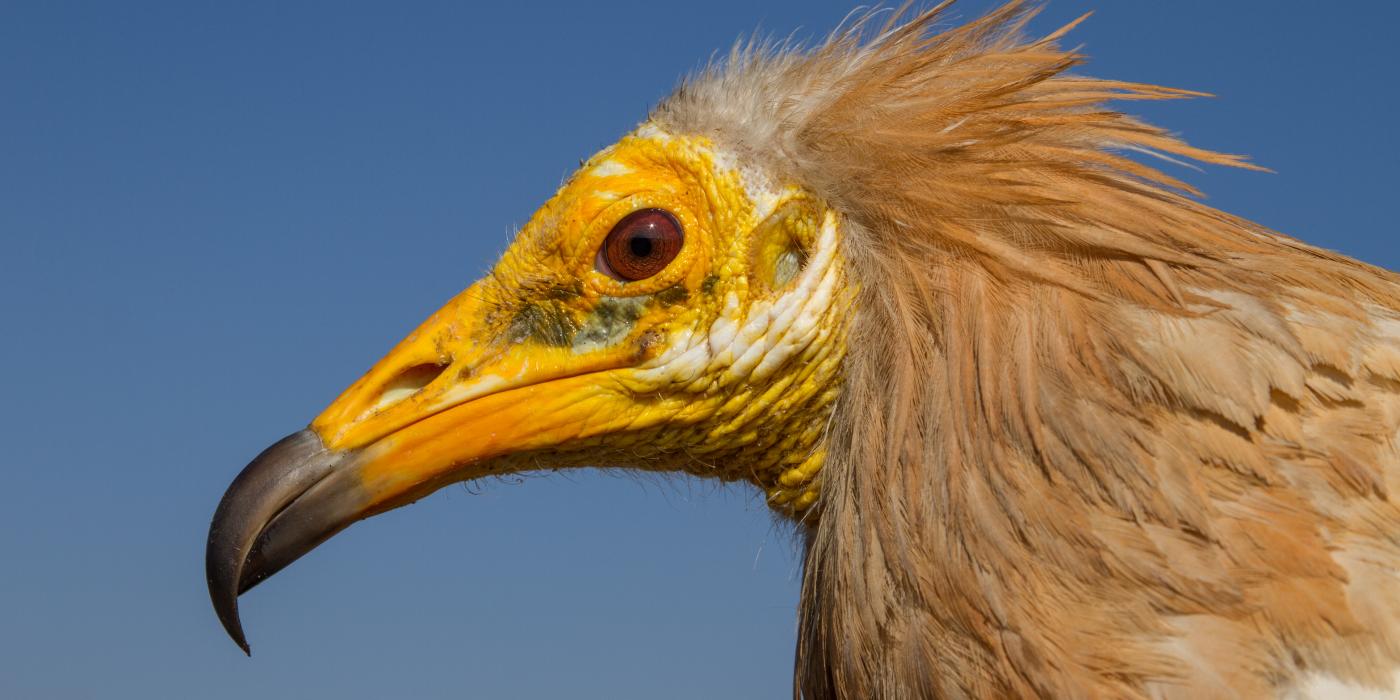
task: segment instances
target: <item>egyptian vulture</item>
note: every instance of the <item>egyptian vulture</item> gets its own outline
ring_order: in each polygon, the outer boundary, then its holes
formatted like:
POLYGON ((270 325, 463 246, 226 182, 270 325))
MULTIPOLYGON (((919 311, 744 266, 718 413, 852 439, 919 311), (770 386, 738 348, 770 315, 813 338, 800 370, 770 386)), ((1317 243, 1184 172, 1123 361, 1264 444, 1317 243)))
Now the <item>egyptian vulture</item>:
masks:
POLYGON ((1400 277, 1202 205, 1191 186, 1147 165, 1139 155, 1251 168, 1243 158, 1200 149, 1105 105, 1112 101, 1177 99, 1196 92, 1076 75, 1081 56, 1058 43, 1073 24, 1040 39, 1026 36, 1035 8, 1016 0, 958 28, 935 29, 941 11, 868 13, 811 48, 746 43, 681 85, 634 130, 587 161, 527 223, 492 271, 433 314, 304 429, 267 448, 230 485, 209 527, 206 576, 217 616, 246 651, 236 597, 355 521, 409 503, 451 483, 514 472, 603 465, 750 482, 797 531, 805 548, 793 693, 804 698, 1265 698, 1390 691, 1400 660, 1400 478, 1400 277))

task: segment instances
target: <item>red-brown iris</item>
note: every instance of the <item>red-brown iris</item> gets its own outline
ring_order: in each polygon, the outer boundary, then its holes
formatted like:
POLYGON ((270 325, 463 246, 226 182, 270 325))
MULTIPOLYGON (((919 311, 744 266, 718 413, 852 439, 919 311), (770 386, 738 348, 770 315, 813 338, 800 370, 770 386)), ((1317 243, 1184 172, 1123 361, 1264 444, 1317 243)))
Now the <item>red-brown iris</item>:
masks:
POLYGON ((599 272, 624 282, 643 280, 659 273, 680 253, 684 240, 682 229, 678 220, 666 210, 651 208, 632 212, 619 221, 606 237, 598 254, 596 266, 599 272))

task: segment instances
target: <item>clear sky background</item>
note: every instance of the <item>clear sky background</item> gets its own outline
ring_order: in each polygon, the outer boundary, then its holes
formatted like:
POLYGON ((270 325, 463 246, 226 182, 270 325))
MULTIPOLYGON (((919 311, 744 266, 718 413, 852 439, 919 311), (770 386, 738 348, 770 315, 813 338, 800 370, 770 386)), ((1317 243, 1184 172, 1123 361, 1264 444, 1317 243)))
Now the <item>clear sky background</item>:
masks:
MULTIPOLYGON (((227 483, 259 449, 301 426, 432 310, 487 269, 509 237, 579 161, 624 133, 689 69, 751 29, 816 36, 840 22, 853 0, 541 3, 0 3, 0 565, 0 698, 593 698, 775 698, 789 692, 799 565, 793 540, 751 489, 583 472, 454 488, 346 531, 242 600, 254 656, 246 659, 224 635, 207 601, 202 556, 208 521, 227 483)), ((1312 242, 1397 269, 1396 23, 1396 3, 1055 0, 1036 26, 1044 32, 1092 8, 1100 12, 1072 36, 1093 58, 1085 73, 1212 91, 1219 99, 1129 107, 1202 146, 1251 154, 1278 174, 1172 170, 1206 189, 1215 205, 1312 242)), ((970 0, 957 13, 975 15, 992 3, 970 0)))

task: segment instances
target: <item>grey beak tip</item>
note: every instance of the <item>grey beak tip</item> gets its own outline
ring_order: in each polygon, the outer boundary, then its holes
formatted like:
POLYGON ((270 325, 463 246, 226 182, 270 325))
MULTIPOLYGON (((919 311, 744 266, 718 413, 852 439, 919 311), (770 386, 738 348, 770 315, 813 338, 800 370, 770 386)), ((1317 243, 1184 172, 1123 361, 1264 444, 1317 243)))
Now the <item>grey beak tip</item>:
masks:
POLYGON ((246 586, 243 581, 249 551, 271 517, 287 503, 328 470, 314 458, 325 453, 318 437, 305 429, 282 439, 259 454, 238 476, 224 494, 211 521, 206 548, 206 576, 211 602, 226 632, 245 653, 250 655, 250 648, 243 631, 238 609, 238 596, 246 586))
POLYGON ((285 437, 259 454, 235 479, 222 498, 211 521, 206 550, 206 578, 211 602, 225 631, 246 654, 252 656, 239 618, 238 597, 357 519, 367 503, 366 495, 357 488, 353 473, 339 470, 347 453, 331 453, 312 430, 304 430, 285 437))
POLYGON ((247 641, 240 620, 236 595, 231 592, 220 591, 215 579, 210 578, 209 582, 211 601, 213 601, 216 613, 224 629, 229 636, 247 656, 251 656, 250 646, 247 641))
MULTIPOLYGON (((227 634, 245 653, 250 655, 250 650, 240 620, 237 597, 239 592, 229 584, 240 579, 244 553, 237 551, 228 537, 221 534, 221 518, 217 513, 211 525, 206 552, 206 580, 211 601, 219 620, 227 634)), ((221 503, 220 514, 224 510, 221 503)))

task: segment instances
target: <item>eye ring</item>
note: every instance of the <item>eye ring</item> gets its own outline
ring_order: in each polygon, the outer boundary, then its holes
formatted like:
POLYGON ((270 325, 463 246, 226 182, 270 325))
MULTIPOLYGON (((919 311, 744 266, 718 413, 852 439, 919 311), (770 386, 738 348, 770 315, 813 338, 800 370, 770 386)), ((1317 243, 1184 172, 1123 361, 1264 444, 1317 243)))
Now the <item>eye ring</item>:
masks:
POLYGON ((647 208, 631 212, 615 224, 601 245, 596 257, 595 268, 601 273, 624 283, 643 280, 654 276, 666 268, 680 253, 684 243, 684 234, 680 222, 671 212, 657 208, 647 208))

